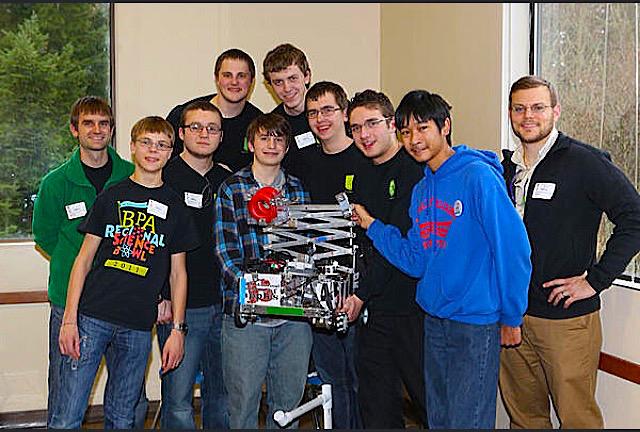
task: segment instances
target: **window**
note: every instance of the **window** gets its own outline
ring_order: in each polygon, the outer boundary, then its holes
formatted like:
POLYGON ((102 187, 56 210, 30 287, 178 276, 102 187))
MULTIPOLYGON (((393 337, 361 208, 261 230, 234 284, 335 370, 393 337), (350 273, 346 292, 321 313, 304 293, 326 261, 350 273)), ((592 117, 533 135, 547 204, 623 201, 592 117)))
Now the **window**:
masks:
MULTIPOLYGON (((554 83, 558 91, 562 112, 558 125, 558 129, 583 141, 608 151, 613 161, 638 188, 639 184, 638 107, 639 102, 638 59, 638 23, 639 14, 638 3, 622 4, 595 3, 589 4, 563 3, 537 3, 535 7, 535 72, 554 83)), ((637 256, 630 264, 626 272, 633 280, 640 280, 640 261, 637 256)), ((603 250, 605 241, 611 232, 612 225, 607 219, 601 226, 599 250, 603 250)))
POLYGON ((110 100, 110 4, 28 3, 5 3, 0 6, 0 117, 0 239, 28 239, 31 235, 31 220, 33 204, 40 180, 47 172, 67 159, 77 145, 69 131, 69 111, 74 101, 80 96, 91 94, 110 100))

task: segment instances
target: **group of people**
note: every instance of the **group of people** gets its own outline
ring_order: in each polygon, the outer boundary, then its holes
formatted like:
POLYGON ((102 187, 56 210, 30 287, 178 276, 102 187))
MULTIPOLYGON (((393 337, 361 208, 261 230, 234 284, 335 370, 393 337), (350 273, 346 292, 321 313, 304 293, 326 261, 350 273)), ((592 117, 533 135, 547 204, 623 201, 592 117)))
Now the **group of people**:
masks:
POLYGON ((281 103, 265 114, 247 100, 257 72, 252 58, 241 49, 228 49, 215 60, 214 73, 217 92, 177 105, 165 118, 154 116, 142 118, 131 128, 131 164, 109 147, 114 125, 111 109, 104 100, 91 96, 79 98, 71 109, 69 129, 79 144, 69 160, 43 177, 34 206, 33 231, 37 249, 51 262, 48 289, 50 304, 48 427, 80 428, 99 365, 104 356, 108 373, 104 399, 105 428, 142 428, 146 415, 145 375, 155 326, 161 351, 161 427, 194 429, 193 384, 201 375, 202 427, 256 429, 264 383, 267 407, 266 427, 277 428, 272 413, 300 405, 310 367, 332 388, 334 428, 404 428, 404 396, 406 391, 424 428, 494 428, 498 386, 513 428, 550 428, 550 399, 563 428, 603 428, 603 418, 595 399, 596 374, 601 343, 600 297, 640 249, 640 196, 607 153, 557 131, 561 103, 552 84, 537 76, 524 76, 511 85, 508 108, 512 129, 520 142, 514 152, 504 151, 502 164, 495 153, 453 144, 451 107, 442 96, 421 89, 408 92, 395 109, 386 94, 369 88, 350 98, 338 83, 321 81, 311 85, 311 68, 304 52, 287 42, 266 53, 262 75, 281 103), (234 318, 246 263, 263 258, 270 236, 250 220, 246 199, 267 185, 295 203, 335 204, 335 194, 346 191, 353 203, 353 220, 358 224, 357 288, 340 306, 351 323, 344 334, 315 328, 302 319, 263 316, 240 327, 234 318), (616 225, 601 256, 596 257, 596 239, 603 212, 616 225))

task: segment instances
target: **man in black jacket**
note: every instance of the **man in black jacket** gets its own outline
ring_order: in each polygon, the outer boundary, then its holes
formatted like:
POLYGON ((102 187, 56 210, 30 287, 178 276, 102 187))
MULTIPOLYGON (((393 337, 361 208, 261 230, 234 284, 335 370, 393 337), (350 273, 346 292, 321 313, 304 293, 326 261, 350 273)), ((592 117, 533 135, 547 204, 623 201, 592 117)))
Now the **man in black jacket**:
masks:
POLYGON ((522 345, 502 351, 499 387, 513 428, 551 428, 549 395, 563 428, 603 428, 603 418, 595 399, 596 377, 602 338, 599 314, 601 292, 623 273, 629 262, 640 250, 640 196, 621 170, 612 163, 607 153, 558 132, 556 124, 561 112, 555 88, 547 81, 535 76, 525 76, 512 84, 509 100, 509 110, 512 129, 522 144, 513 152, 504 151, 505 180, 512 199, 526 226, 532 249, 533 272, 529 288, 528 308, 522 327, 522 345), (603 211, 615 227, 600 258, 596 259, 597 235, 603 211))

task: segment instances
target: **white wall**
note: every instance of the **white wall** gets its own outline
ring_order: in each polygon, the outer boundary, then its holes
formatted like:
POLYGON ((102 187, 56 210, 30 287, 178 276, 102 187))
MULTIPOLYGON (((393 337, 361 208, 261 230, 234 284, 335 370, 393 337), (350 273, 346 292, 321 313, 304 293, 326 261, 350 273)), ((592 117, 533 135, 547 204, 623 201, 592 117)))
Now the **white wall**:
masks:
POLYGON ((276 104, 263 83, 262 62, 266 53, 280 43, 289 42, 305 52, 312 71, 312 83, 322 80, 333 80, 341 84, 349 94, 366 87, 378 88, 380 84, 380 29, 378 4, 280 4, 276 3, 230 4, 226 3, 174 4, 169 3, 139 4, 117 3, 115 7, 115 31, 117 146, 122 154, 128 155, 129 132, 133 123, 143 116, 152 115, 166 116, 173 106, 195 97, 215 92, 213 69, 215 58, 226 49, 234 47, 242 49, 251 55, 256 65, 256 84, 250 101, 264 111, 270 111, 276 104))

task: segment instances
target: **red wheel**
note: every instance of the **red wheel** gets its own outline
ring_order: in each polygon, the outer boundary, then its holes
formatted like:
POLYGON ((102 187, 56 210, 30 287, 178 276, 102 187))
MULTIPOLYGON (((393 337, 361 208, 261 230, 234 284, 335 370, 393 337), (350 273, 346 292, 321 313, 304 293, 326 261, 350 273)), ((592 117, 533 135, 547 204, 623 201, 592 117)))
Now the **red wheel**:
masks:
POLYGON ((258 190, 249 201, 248 206, 248 210, 251 216, 257 220, 264 220, 267 224, 277 217, 277 208, 272 204, 271 200, 278 195, 278 191, 269 185, 258 190))

